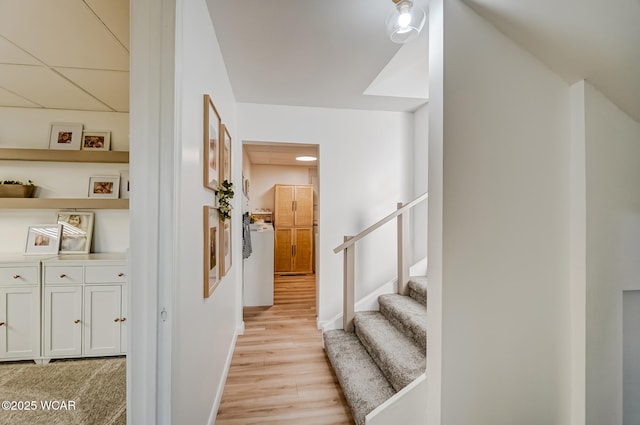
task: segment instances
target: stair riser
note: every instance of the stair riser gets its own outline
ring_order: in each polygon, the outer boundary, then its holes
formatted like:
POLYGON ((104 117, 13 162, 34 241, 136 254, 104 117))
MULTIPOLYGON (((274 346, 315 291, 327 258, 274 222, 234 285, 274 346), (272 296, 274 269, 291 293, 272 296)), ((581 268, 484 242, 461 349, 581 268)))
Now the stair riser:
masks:
POLYGON ((404 321, 396 316, 395 312, 387 308, 383 304, 380 307, 380 312, 397 328, 414 341, 421 347, 426 351, 426 329, 418 327, 413 328, 406 325, 404 321))

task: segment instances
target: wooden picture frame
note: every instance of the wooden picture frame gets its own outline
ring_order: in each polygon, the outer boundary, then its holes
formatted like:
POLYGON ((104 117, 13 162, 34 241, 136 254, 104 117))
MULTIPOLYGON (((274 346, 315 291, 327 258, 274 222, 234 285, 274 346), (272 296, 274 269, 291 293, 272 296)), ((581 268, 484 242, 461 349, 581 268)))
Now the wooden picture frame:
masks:
POLYGON ((110 131, 83 131, 82 135, 81 150, 106 151, 110 151, 110 131))
POLYGON ((94 223, 94 212, 88 211, 58 211, 56 219, 56 223, 62 226, 62 230, 59 251, 60 254, 88 254, 91 248, 94 223))
POLYGON ((62 226, 58 224, 43 224, 39 225, 30 225, 28 229, 25 247, 25 255, 43 255, 50 254, 57 255, 60 243, 61 230, 62 226))
POLYGON ((220 157, 221 161, 220 168, 220 182, 225 181, 232 182, 231 165, 232 140, 227 126, 222 123, 220 131, 221 136, 220 145, 220 157))
POLYGON ((221 281, 220 269, 219 242, 220 239, 218 231, 218 212, 213 206, 203 206, 203 231, 204 239, 203 262, 204 266, 203 273, 204 290, 203 294, 204 298, 209 298, 213 293, 221 281))
POLYGON ((90 198, 118 199, 120 186, 120 175, 116 176, 92 176, 89 181, 88 196, 90 198))
POLYGON ((232 266, 232 229, 231 220, 229 219, 224 221, 220 221, 220 253, 219 257, 221 260, 221 276, 224 276, 228 273, 232 266))
POLYGON ((82 133, 83 129, 83 124, 79 123, 51 123, 50 131, 49 148, 53 150, 80 150, 81 146, 82 133))
POLYGON ((218 187, 220 171, 220 134, 222 134, 222 126, 221 119, 214 104, 209 95, 204 94, 204 111, 203 164, 203 183, 204 187, 213 191, 217 191, 218 187))

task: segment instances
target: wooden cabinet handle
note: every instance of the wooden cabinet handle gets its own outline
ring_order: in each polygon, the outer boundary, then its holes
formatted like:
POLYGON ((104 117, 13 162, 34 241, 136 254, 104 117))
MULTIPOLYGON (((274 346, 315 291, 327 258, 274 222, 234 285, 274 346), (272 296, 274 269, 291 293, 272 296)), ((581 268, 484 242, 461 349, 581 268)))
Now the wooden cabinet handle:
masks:
POLYGON ((121 322, 125 322, 126 320, 126 318, 121 318, 120 320, 121 322))
POLYGON ((17 274, 12 276, 14 280, 15 279, 21 278, 21 276, 17 274))
POLYGON ((5 324, 5 322, 0 322, 0 326, 4 326, 5 324))
POLYGON ((67 277, 67 275, 63 273, 64 274, 62 274, 58 277, 63 278, 67 277))
POLYGON ((122 273, 118 273, 118 277, 122 277, 126 275, 125 274, 121 272, 122 273))
POLYGON ((120 318, 116 318, 115 320, 114 318, 114 322, 119 322, 120 320, 120 318))
POLYGON ((76 324, 80 323, 80 322, 79 318, 78 320, 75 320, 74 323, 76 324))

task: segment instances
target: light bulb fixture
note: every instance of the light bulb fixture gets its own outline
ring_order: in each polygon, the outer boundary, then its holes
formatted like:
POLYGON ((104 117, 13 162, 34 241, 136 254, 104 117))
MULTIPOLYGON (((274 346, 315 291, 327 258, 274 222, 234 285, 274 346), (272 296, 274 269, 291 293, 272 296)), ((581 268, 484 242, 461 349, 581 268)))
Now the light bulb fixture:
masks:
POLYGON ((316 161, 317 159, 317 157, 313 156, 299 156, 295 158, 297 161, 308 162, 316 161))
POLYGON ((395 5, 392 13, 388 16, 386 21, 387 33, 392 41, 400 44, 410 42, 418 37, 426 21, 426 13, 420 8, 415 6, 411 0, 392 0, 395 5))

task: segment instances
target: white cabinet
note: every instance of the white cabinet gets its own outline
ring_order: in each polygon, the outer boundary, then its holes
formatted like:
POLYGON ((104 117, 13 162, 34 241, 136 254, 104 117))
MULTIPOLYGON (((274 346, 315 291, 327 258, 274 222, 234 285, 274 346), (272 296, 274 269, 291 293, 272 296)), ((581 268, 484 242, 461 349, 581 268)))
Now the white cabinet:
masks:
POLYGON ((122 314, 122 285, 86 285, 84 292, 84 305, 85 309, 84 316, 84 355, 104 355, 121 353, 121 327, 126 319, 122 314))
POLYGON ((44 334, 45 344, 44 357, 48 359, 62 357, 118 355, 126 353, 127 289, 128 268, 123 255, 115 254, 90 254, 82 256, 60 256, 43 262, 44 290, 45 297, 44 310, 44 334))
POLYGON ((82 293, 83 289, 81 285, 67 286, 50 286, 45 284, 44 291, 44 357, 51 358, 74 356, 80 356, 82 347, 81 343, 82 333, 82 293))
POLYGON ((23 360, 30 359, 37 360, 40 356, 40 297, 39 260, 19 257, 8 259, 0 259, 0 361, 9 360, 23 360))

